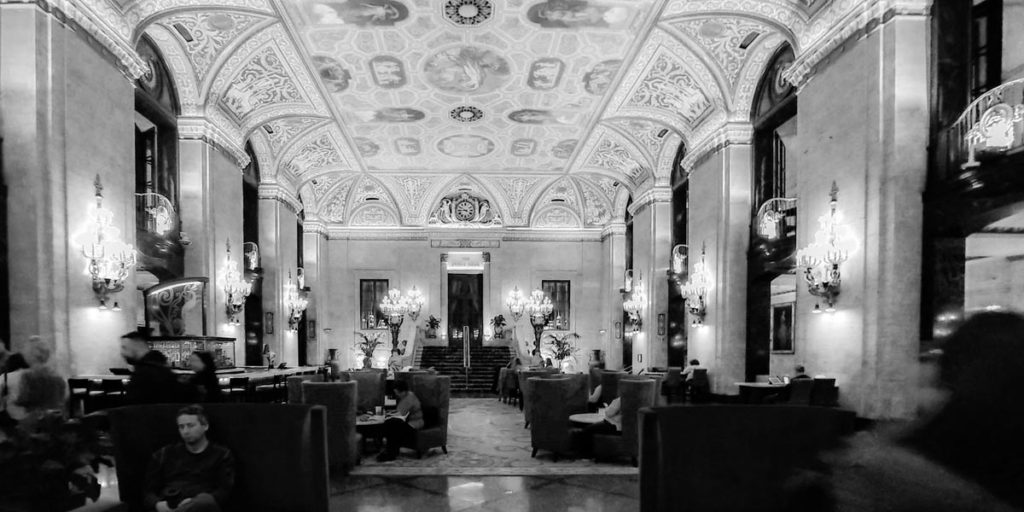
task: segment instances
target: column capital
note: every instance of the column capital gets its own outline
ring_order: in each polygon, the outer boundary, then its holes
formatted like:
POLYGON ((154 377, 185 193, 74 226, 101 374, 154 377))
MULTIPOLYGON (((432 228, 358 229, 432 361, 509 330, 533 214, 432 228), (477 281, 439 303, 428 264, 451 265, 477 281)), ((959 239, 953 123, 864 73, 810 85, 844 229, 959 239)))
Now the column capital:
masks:
POLYGON ((809 81, 820 63, 827 60, 836 52, 843 52, 847 42, 852 39, 857 39, 871 33, 876 28, 896 16, 928 16, 933 0, 868 0, 855 3, 855 7, 846 13, 832 13, 836 17, 841 16, 844 21, 837 21, 816 39, 803 44, 805 49, 781 76, 796 87, 801 87, 809 81))
POLYGON ((250 159, 242 146, 235 143, 234 139, 224 130, 204 117, 195 117, 179 116, 178 121, 178 126, 179 139, 186 140, 200 140, 205 142, 226 155, 241 169, 249 165, 250 159))
POLYGON ((262 200, 275 200, 289 208, 292 212, 296 214, 302 210, 302 204, 294 192, 281 184, 274 182, 263 182, 259 184, 258 193, 258 198, 262 200))
POLYGON ((308 217, 302 221, 303 234, 315 234, 326 239, 328 235, 328 225, 317 217, 309 218, 308 217))
POLYGON ((689 148, 680 165, 688 174, 708 157, 732 144, 750 144, 753 138, 753 128, 750 122, 723 122, 719 127, 712 130, 702 139, 689 148))
POLYGON ((672 189, 668 186, 658 186, 649 188, 644 191, 639 193, 634 200, 629 209, 631 215, 636 215, 642 210, 651 204, 660 203, 671 203, 672 199, 672 189))
POLYGON ((619 221, 612 221, 605 225, 601 233, 601 237, 602 241, 606 238, 610 236, 624 236, 626 232, 626 227, 625 222, 619 221))

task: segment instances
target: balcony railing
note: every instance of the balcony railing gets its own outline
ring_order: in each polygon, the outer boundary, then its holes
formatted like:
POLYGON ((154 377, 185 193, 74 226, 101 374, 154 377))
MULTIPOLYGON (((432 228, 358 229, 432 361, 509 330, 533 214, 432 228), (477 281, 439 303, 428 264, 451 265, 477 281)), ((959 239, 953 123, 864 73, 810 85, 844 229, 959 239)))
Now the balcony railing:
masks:
POLYGON ((174 207, 170 200, 158 193, 149 192, 136 194, 136 209, 137 229, 157 235, 166 235, 177 227, 177 219, 174 207))
POLYGON ((1024 77, 1003 84, 985 93, 969 105, 954 124, 945 130, 940 136, 936 150, 939 151, 940 179, 953 179, 964 171, 979 167, 988 159, 1008 153, 1024 146, 1024 77))

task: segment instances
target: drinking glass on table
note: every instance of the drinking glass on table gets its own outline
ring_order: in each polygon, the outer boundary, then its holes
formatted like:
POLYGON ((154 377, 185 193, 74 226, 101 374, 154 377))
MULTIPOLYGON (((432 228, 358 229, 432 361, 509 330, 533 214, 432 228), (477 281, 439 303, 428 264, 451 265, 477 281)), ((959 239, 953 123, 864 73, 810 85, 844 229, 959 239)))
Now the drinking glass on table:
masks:
POLYGON ((382 416, 383 414, 383 407, 381 406, 375 406, 374 413, 377 416, 382 416))

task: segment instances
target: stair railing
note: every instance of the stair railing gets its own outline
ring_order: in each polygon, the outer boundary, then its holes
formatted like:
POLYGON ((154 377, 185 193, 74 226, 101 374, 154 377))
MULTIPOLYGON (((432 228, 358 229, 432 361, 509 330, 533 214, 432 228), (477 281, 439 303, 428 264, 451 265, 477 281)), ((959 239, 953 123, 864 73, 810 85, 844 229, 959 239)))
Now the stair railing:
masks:
POLYGON ((463 353, 463 366, 467 369, 471 367, 471 353, 469 349, 469 340, 470 330, 469 326, 463 326, 463 341, 462 345, 463 353))

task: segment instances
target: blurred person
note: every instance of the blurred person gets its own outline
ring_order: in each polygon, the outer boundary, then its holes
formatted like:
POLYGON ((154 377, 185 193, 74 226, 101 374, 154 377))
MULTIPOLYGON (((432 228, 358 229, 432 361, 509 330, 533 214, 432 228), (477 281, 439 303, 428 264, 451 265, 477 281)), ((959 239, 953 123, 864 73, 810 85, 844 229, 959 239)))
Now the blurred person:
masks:
POLYGON ((0 409, 6 412, 12 420, 22 421, 34 414, 51 410, 61 410, 65 408, 68 391, 67 383, 50 364, 52 352, 49 346, 38 336, 31 336, 21 351, 8 357, 4 369, 5 373, 0 385, 0 409))
POLYGON ((147 511, 166 512, 170 511, 219 512, 225 505, 234 486, 235 476, 235 465, 232 453, 226 447, 209 441, 206 434, 209 428, 209 423, 204 410, 198 405, 190 405, 179 410, 176 416, 176 422, 181 441, 161 448, 154 453, 147 468, 144 484, 144 504, 147 511))
POLYGON ((595 435, 621 435, 622 431, 621 398, 616 396, 607 406, 602 412, 599 408, 599 413, 603 412, 603 416, 602 421, 589 425, 582 430, 579 435, 579 445, 584 457, 592 457, 594 452, 593 441, 595 435))
POLYGON ((190 355, 189 362, 189 366, 194 373, 189 379, 189 383, 195 398, 200 402, 218 402, 222 401, 222 394, 218 375, 216 373, 216 364, 212 356, 209 352, 201 351, 195 351, 190 355))
POLYGON ((181 386, 169 367, 166 356, 161 352, 151 349, 147 341, 149 337, 149 329, 144 328, 127 333, 121 337, 120 353, 126 362, 134 368, 126 389, 126 403, 133 404, 173 403, 181 400, 182 396, 181 386))

